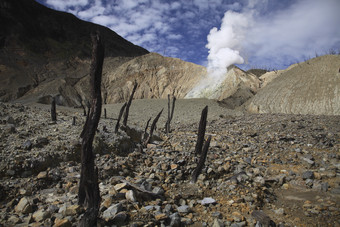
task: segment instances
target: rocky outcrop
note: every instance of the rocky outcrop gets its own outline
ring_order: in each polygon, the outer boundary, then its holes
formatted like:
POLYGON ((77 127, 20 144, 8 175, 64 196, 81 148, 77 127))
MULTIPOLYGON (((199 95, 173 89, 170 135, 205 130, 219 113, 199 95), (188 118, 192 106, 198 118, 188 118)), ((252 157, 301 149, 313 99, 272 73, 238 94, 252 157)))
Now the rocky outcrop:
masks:
POLYGON ((246 108, 251 112, 260 113, 277 113, 300 114, 334 115, 340 115, 340 74, 339 70, 340 64, 340 55, 326 55, 317 58, 311 59, 305 62, 300 63, 284 72, 262 89, 246 104, 246 108))
POLYGON ((166 98, 168 94, 173 94, 178 98, 184 98, 187 93, 203 78, 206 76, 206 67, 201 66, 174 58, 164 57, 155 53, 151 53, 146 55, 135 58, 107 72, 103 79, 103 87, 105 94, 104 96, 106 103, 113 103, 126 101, 131 93, 134 81, 138 82, 138 86, 134 98, 139 99, 166 98))
POLYGON ((227 73, 221 77, 217 77, 209 75, 207 76, 196 86, 186 95, 186 98, 205 98, 214 99, 218 100, 221 105, 230 109, 234 109, 241 105, 254 95, 258 91, 261 86, 261 80, 255 75, 244 71, 235 66, 228 67, 227 73))

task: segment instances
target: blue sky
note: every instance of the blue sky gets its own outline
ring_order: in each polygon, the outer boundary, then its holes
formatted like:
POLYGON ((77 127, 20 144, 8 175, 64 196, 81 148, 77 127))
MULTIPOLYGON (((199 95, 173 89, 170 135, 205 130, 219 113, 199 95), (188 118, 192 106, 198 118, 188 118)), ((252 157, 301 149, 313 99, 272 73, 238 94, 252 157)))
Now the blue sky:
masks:
POLYGON ((231 64, 236 64, 242 68, 262 67, 276 69, 283 69, 294 63, 313 57, 317 54, 325 54, 331 49, 340 51, 340 0, 198 0, 108 0, 36 0, 50 8, 71 13, 81 19, 103 25, 110 28, 126 39, 153 52, 206 66, 211 69, 224 68, 231 64))

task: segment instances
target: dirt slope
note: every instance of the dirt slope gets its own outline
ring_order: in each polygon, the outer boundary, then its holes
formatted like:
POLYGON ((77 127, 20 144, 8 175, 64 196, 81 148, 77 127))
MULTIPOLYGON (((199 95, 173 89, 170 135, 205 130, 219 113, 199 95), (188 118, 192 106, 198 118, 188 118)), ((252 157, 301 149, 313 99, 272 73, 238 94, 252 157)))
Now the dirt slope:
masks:
POLYGON ((246 104, 246 109, 255 113, 282 113, 295 114, 340 115, 340 55, 326 55, 317 58, 311 59, 285 71, 257 93, 253 99, 246 104))

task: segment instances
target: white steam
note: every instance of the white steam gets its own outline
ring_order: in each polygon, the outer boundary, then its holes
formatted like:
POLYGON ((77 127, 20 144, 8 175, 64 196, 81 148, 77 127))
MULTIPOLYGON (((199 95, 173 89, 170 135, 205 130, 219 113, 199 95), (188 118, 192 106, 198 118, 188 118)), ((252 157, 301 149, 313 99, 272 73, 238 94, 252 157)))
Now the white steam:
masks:
POLYGON ((206 46, 209 50, 208 61, 208 74, 214 74, 214 76, 220 76, 226 73, 227 67, 233 64, 244 64, 244 59, 240 55, 238 49, 241 49, 241 44, 245 38, 245 32, 249 25, 248 18, 241 14, 231 11, 227 11, 223 17, 221 27, 219 31, 216 27, 212 28, 207 38, 208 42, 206 46))
POLYGON ((198 84, 186 97, 197 97, 216 98, 216 89, 221 89, 221 84, 226 77, 227 67, 233 64, 243 64, 246 60, 249 67, 261 67, 283 69, 294 63, 302 61, 321 54, 325 54, 331 50, 338 52, 340 51, 340 29, 339 25, 340 19, 340 0, 305 0, 289 1, 289 5, 284 5, 281 1, 269 0, 249 0, 247 5, 243 7, 242 12, 227 11, 223 17, 220 29, 215 28, 211 29, 207 38, 208 42, 206 46, 209 50, 208 61, 208 77, 198 84))
POLYGON ((203 79, 196 87, 187 94, 186 98, 198 98, 203 97, 217 99, 221 90, 222 90, 221 85, 227 72, 227 67, 234 64, 243 64, 244 60, 238 51, 241 47, 241 44, 245 38, 245 32, 249 25, 249 21, 247 17, 242 14, 231 11, 227 11, 223 17, 221 27, 219 30, 215 27, 211 29, 207 38, 208 42, 206 46, 209 50, 208 61, 208 65, 207 69, 208 73, 207 78, 203 79))

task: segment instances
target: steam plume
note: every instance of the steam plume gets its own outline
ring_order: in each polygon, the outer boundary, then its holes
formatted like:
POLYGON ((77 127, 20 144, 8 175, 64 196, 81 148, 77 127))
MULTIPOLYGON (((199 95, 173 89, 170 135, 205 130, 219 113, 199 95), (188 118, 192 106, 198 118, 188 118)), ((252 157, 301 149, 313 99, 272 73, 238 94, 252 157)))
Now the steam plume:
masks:
POLYGON ((226 77, 227 67, 233 64, 242 64, 245 62, 244 58, 247 57, 248 67, 263 67, 268 68, 283 69, 294 63, 313 57, 318 54, 324 54, 330 51, 340 51, 340 30, 339 26, 340 16, 339 10, 340 6, 340 0, 305 0, 287 1, 288 4, 284 4, 280 1, 270 0, 249 0, 247 5, 239 12, 227 11, 223 17, 220 29, 215 28, 211 29, 207 38, 208 42, 206 46, 209 50, 208 61, 208 74, 207 79, 201 81, 197 87, 190 91, 187 97, 197 97, 216 98, 217 90, 221 88, 221 84, 226 77))

